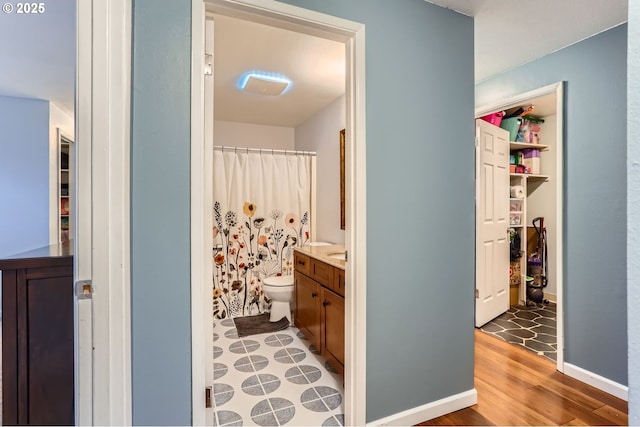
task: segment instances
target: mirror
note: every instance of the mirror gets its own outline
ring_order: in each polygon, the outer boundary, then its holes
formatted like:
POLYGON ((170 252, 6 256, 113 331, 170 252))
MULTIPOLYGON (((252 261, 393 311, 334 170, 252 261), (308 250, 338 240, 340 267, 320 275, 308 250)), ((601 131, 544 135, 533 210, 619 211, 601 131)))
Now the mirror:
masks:
POLYGON ((345 129, 340 131, 340 225, 342 230, 345 230, 345 223, 346 225, 345 216, 345 129))

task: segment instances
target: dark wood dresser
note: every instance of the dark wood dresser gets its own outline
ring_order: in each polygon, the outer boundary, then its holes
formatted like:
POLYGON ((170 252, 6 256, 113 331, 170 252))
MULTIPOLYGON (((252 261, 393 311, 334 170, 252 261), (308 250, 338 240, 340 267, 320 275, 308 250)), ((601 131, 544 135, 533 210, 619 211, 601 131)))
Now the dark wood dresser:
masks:
POLYGON ((74 307, 72 246, 69 241, 62 244, 38 249, 0 260, 0 269, 2 273, 2 425, 74 425, 74 307))

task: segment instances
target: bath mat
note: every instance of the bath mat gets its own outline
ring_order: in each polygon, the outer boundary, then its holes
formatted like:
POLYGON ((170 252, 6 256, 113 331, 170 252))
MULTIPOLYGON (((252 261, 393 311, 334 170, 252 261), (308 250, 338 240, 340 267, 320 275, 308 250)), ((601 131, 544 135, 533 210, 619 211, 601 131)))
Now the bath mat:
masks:
POLYGON ((274 332, 283 330, 289 327, 289 322, 286 317, 284 317, 278 321, 274 322, 270 322, 270 313, 264 313, 259 315, 239 317, 233 318, 237 331, 239 337, 244 337, 256 334, 274 332))

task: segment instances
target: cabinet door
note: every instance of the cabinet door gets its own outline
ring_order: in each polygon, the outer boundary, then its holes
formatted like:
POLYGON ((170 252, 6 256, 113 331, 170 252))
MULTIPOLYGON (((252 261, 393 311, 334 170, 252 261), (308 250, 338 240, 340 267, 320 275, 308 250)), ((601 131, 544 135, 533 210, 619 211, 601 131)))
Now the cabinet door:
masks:
POLYGON ((301 273, 295 272, 295 300, 294 323, 312 343, 316 349, 320 350, 320 324, 321 320, 320 305, 320 286, 314 281, 301 273))
POLYGON ((323 288, 322 303, 322 350, 322 355, 340 375, 344 373, 344 350, 345 344, 344 317, 345 319, 344 299, 332 291, 323 288))

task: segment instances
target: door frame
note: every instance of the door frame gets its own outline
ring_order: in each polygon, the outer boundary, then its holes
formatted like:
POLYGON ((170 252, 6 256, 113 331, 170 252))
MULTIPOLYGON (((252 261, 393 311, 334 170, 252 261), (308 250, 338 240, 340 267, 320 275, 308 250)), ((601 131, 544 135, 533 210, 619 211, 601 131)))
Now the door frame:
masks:
POLYGON ((74 248, 74 280, 93 280, 91 299, 74 298, 74 346, 75 394, 74 405, 76 425, 131 425, 131 329, 130 306, 130 163, 129 158, 130 136, 131 47, 132 9, 131 0, 76 0, 76 53, 75 146, 76 164, 74 248))
POLYGON ((362 24, 271 0, 203 0, 192 0, 192 133, 191 146, 192 166, 191 172, 192 310, 192 330, 193 362, 192 367, 193 425, 205 424, 208 415, 203 403, 203 386, 212 386, 213 377, 207 377, 205 362, 198 352, 207 351, 212 342, 212 334, 208 325, 212 325, 211 291, 208 285, 212 283, 211 250, 213 243, 211 220, 213 166, 211 161, 213 144, 204 144, 204 130, 208 120, 204 116, 204 29, 206 12, 210 11, 322 37, 345 43, 346 72, 346 121, 347 149, 345 154, 346 170, 346 232, 345 247, 351 256, 345 270, 346 282, 353 285, 346 288, 345 326, 345 425, 366 425, 366 180, 365 59, 365 28, 362 24))
POLYGON ((479 117, 502 109, 513 104, 524 103, 533 98, 555 93, 556 99, 556 159, 555 182, 557 199, 556 208, 556 235, 553 239, 556 246, 556 257, 550 261, 556 263, 556 274, 557 288, 556 292, 557 320, 557 371, 564 373, 565 369, 564 362, 564 315, 563 311, 564 287, 564 227, 565 219, 564 210, 565 206, 564 199, 564 107, 564 82, 560 81, 546 86, 511 97, 501 99, 490 104, 475 109, 475 117, 479 117))

